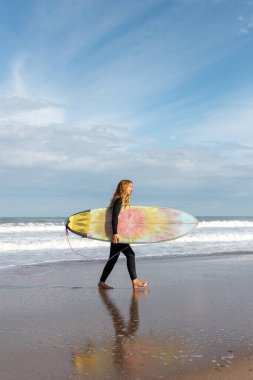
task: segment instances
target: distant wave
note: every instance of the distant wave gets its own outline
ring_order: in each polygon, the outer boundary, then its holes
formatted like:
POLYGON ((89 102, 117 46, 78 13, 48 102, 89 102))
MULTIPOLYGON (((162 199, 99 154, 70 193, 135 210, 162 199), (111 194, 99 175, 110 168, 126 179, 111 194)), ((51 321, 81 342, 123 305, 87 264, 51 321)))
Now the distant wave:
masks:
POLYGON ((230 242, 228 243, 247 241, 252 241, 252 233, 230 232, 232 233, 222 233, 217 233, 197 234, 188 235, 180 239, 181 242, 196 242, 194 243, 201 242, 230 242))
POLYGON ((5 224, 0 224, 0 233, 15 233, 34 232, 52 232, 63 231, 65 227, 63 223, 3 223, 5 224))
MULTIPOLYGON (((51 238, 48 236, 45 238, 37 238, 25 237, 17 239, 15 238, 11 239, 11 238, 5 241, 0 241, 0 257, 2 252, 6 252, 11 251, 15 252, 20 251, 49 251, 55 252, 61 250, 65 250, 69 249, 68 242, 63 234, 59 239, 59 236, 51 238)), ((73 237, 71 240, 71 244, 75 248, 85 248, 90 249, 102 247, 108 247, 109 243, 88 239, 83 239, 79 237, 73 237)))
POLYGON ((200 222, 197 228, 253 228, 253 221, 241 220, 217 220, 215 221, 204 221, 200 222))
MULTIPOLYGON (((9 238, 5 240, 0 240, 0 252, 15 251, 47 251, 49 250, 54 251, 65 250, 69 248, 64 235, 60 237, 59 236, 48 237, 38 237, 30 238, 32 237, 9 238)), ((233 244, 237 245, 248 242, 253 245, 252 234, 248 233, 238 233, 234 232, 232 233, 228 233, 190 234, 176 240, 159 244, 168 245, 171 247, 176 244, 180 244, 182 247, 189 243, 197 245, 198 244, 205 243, 209 245, 220 243, 226 243, 230 246, 233 244)), ((110 243, 95 240, 82 238, 71 235, 70 239, 71 245, 75 248, 83 248, 92 249, 102 247, 107 247, 110 243)), ((137 245, 140 247, 149 245, 137 245)))
MULTIPOLYGON (((28 233, 45 232, 60 232, 64 231, 65 227, 63 222, 56 223, 48 222, 44 223, 38 222, 31 222, 27 223, 23 222, 18 223, 4 223, 0 224, 0 233, 16 233, 14 234, 30 232, 28 233)), ((197 229, 215 228, 219 229, 230 228, 228 229, 238 228, 242 229, 247 228, 253 228, 253 221, 241 220, 217 220, 213 221, 201 221, 197 227, 197 229)))

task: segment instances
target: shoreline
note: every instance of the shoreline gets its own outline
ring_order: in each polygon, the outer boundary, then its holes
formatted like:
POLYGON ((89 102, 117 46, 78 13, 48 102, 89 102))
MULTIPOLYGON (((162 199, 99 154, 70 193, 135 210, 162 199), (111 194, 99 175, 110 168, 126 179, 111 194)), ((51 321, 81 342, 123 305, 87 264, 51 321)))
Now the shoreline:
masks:
MULTIPOLYGON (((136 261, 165 260, 177 260, 190 261, 199 260, 226 259, 236 258, 234 259, 242 258, 247 259, 253 257, 253 251, 245 251, 240 251, 228 252, 226 251, 213 253, 193 254, 189 254, 187 255, 183 254, 175 255, 172 254, 156 256, 146 256, 136 255, 136 261)), ((20 267, 31 267, 53 265, 71 265, 76 263, 83 264, 105 264, 107 260, 106 258, 98 258, 90 260, 83 258, 77 259, 56 260, 52 261, 36 262, 32 263, 12 264, 4 267, 0 267, 0 272, 8 270, 14 270, 20 267)), ((125 258, 121 255, 118 260, 118 262, 122 262, 125 258)))
POLYGON ((0 336, 3 343, 0 348, 0 364, 2 378, 13 380, 17 378, 27 380, 65 379, 78 380, 85 378, 94 379, 117 379, 156 378, 183 380, 204 379, 251 379, 253 375, 253 327, 252 323, 253 297, 248 289, 252 289, 253 255, 231 255, 227 257, 179 257, 167 259, 143 258, 137 261, 137 270, 141 280, 148 280, 153 283, 150 287, 133 292, 127 270, 125 260, 119 260, 107 282, 116 288, 106 291, 99 291, 97 287, 98 278, 105 263, 78 261, 29 265, 1 270, 0 292, 1 296, 1 322, 0 336))

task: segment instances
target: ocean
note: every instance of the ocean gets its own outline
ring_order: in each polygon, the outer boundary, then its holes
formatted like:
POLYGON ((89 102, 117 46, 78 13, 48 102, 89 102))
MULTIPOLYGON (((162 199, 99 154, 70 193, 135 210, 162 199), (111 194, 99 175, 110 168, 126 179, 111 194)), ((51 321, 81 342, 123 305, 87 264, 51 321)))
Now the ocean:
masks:
MULTIPOLYGON (((75 253, 70 249, 65 233, 64 218, 41 218, 0 218, 0 268, 6 268, 14 266, 28 265, 42 263, 81 260, 86 260, 82 255, 90 257, 95 260, 107 259, 109 251, 109 243, 82 238, 70 233, 70 242, 72 247, 79 255, 75 253)), ((133 245, 137 258, 152 257, 166 257, 210 255, 241 254, 248 254, 253 253, 253 217, 197 217, 200 223, 194 231, 178 240, 157 244, 133 245)))

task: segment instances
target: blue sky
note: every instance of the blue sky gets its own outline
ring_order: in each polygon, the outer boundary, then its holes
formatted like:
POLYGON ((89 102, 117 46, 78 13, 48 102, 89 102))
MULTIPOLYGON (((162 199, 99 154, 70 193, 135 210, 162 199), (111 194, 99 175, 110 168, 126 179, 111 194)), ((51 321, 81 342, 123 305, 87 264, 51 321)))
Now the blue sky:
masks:
POLYGON ((0 0, 0 28, 1 56, 0 79, 0 134, 1 216, 65 216, 84 209, 106 206, 119 180, 130 177, 134 182, 132 204, 153 205, 182 209, 196 215, 253 215, 252 193, 253 189, 253 0, 167 0, 109 1, 83 0, 14 0, 9 2, 0 0))

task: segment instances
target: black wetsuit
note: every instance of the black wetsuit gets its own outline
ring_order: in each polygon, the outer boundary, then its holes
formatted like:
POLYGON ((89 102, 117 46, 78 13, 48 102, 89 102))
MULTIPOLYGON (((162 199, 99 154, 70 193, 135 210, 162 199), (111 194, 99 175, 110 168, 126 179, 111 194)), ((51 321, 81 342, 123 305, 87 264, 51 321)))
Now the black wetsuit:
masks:
MULTIPOLYGON (((100 279, 101 282, 105 282, 107 278, 111 272, 113 268, 116 263, 121 252, 126 256, 127 260, 127 266, 131 280, 137 279, 135 264, 135 254, 129 244, 121 243, 111 243, 110 252, 109 260, 106 264, 100 279), (111 260, 110 258, 113 257, 111 260)), ((117 198, 114 202, 112 209, 112 230, 113 234, 117 234, 118 220, 118 216, 122 206, 122 198, 117 198)))

